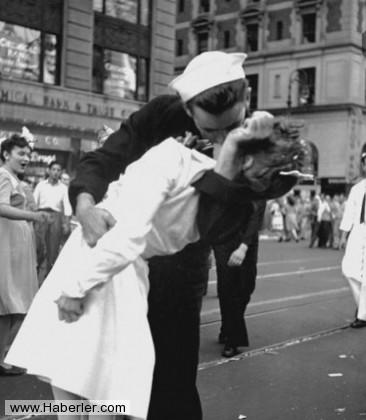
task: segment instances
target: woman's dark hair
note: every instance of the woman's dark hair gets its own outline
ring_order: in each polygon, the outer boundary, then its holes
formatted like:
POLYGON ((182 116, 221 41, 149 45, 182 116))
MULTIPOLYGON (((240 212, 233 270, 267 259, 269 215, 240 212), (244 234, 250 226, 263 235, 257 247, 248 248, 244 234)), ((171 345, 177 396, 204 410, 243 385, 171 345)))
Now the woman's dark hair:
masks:
POLYGON ((29 145, 28 141, 23 137, 17 134, 13 134, 13 135, 5 140, 1 143, 0 154, 0 158, 4 163, 5 159, 4 153, 6 152, 10 153, 15 147, 23 148, 24 147, 28 147, 31 151, 31 147, 29 145))
MULTIPOLYGON (((241 146, 243 155, 250 155, 254 157, 252 168, 251 183, 255 182, 261 189, 261 193, 256 197, 267 199, 280 197, 289 191, 297 183, 297 178, 290 176, 284 176, 280 175, 281 171, 303 170, 306 156, 308 152, 306 142, 300 139, 300 131, 303 126, 303 122, 292 120, 286 118, 276 117, 274 121, 272 134, 267 138, 258 140, 258 139, 249 140, 241 146)), ((245 185, 246 181, 244 174, 244 179, 241 180, 245 185)))
POLYGON ((187 105, 191 111, 193 106, 197 106, 201 108, 205 111, 212 114, 217 115, 221 114, 225 111, 233 107, 235 104, 244 100, 247 87, 248 87, 248 83, 246 79, 240 79, 235 81, 229 82, 209 89, 199 94, 187 102, 187 105))

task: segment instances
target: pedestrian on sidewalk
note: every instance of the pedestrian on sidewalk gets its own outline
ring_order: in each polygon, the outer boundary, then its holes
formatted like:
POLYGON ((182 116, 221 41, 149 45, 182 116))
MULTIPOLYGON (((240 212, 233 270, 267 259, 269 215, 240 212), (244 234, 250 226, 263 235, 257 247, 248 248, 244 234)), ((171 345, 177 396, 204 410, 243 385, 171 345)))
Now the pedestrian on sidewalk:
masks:
POLYGON ((30 159, 31 148, 24 137, 15 134, 1 142, 0 158, 3 163, 0 169, 0 266, 1 273, 0 278, 0 375, 17 375, 25 372, 21 369, 10 365, 4 361, 6 348, 10 342, 11 330, 17 331, 25 316, 38 289, 36 266, 36 257, 32 222, 47 223, 48 214, 27 210, 27 194, 19 177, 23 175, 30 159))
MULTIPOLYGON (((342 263, 342 267, 343 273, 347 280, 353 294, 357 307, 355 320, 351 323, 351 327, 356 328, 366 327, 366 280, 365 276, 366 264, 366 230, 365 207, 366 179, 363 179, 351 188, 346 204, 342 220, 340 226, 341 233, 340 247, 344 248, 347 243, 345 253, 342 263)), ((366 153, 362 153, 361 163, 363 174, 366 175, 366 153)))
POLYGON ((320 194, 320 201, 318 211, 318 221, 319 225, 318 236, 318 248, 327 248, 331 239, 332 235, 332 215, 330 205, 330 195, 320 194))
POLYGON ((298 235, 299 228, 297 220, 297 210, 295 198, 290 195, 286 197, 286 223, 288 238, 287 236, 286 241, 290 241, 292 239, 296 242, 300 241, 299 240, 298 235))
MULTIPOLYGON (((51 381, 57 399, 117 400, 126 399, 131 401, 132 416, 145 419, 147 415, 154 361, 154 350, 146 315, 148 284, 147 259, 157 254, 175 253, 187 244, 195 242, 200 238, 195 219, 200 198, 191 184, 207 172, 214 169, 215 176, 238 173, 237 183, 255 191, 263 191, 263 185, 278 179, 277 187, 281 190, 290 184, 279 175, 280 168, 298 167, 301 144, 296 138, 291 122, 274 122, 269 114, 262 111, 247 120, 245 128, 238 128, 229 133, 219 154, 217 162, 194 150, 188 149, 174 139, 169 138, 150 150, 139 160, 128 167, 116 193, 116 184, 112 195, 98 207, 107 210, 117 222, 92 249, 84 241, 81 226, 74 231, 36 298, 22 328, 9 352, 8 361, 27 368, 29 372, 51 381), (249 143, 254 150, 244 157, 245 147, 249 143), (270 133, 269 143, 254 139, 267 137, 270 133), (273 156, 284 156, 281 160, 272 160, 273 156)), ((177 343, 171 342, 175 352, 177 343)), ((176 284, 173 276, 170 283, 176 284)))
POLYGON ((60 163, 56 161, 52 161, 49 165, 49 175, 47 179, 38 183, 34 191, 34 196, 36 204, 39 210, 49 213, 50 219, 50 223, 46 225, 36 224, 36 237, 39 242, 37 246, 45 251, 37 253, 41 257, 38 262, 39 269, 45 261, 45 273, 41 275, 40 284, 48 273, 49 273, 59 253, 65 237, 70 233, 70 222, 72 211, 68 196, 68 189, 65 184, 60 181, 62 171, 62 167, 60 163))
POLYGON ((314 192, 311 192, 310 216, 310 220, 311 232, 310 239, 309 248, 312 248, 318 240, 319 227, 320 223, 318 220, 318 212, 320 203, 320 199, 319 195, 314 192))
POLYGON ((285 211, 283 208, 282 199, 278 199, 273 201, 270 207, 271 223, 271 230, 276 234, 278 238, 278 242, 283 242, 286 238, 284 234, 284 215, 285 211))
POLYGON ((225 344, 221 356, 231 358, 239 353, 238 347, 249 346, 249 340, 244 316, 252 294, 255 288, 255 283, 257 272, 257 268, 259 237, 258 233, 262 225, 266 205, 266 201, 254 201, 250 214, 243 214, 242 227, 232 235, 227 238, 219 238, 213 248, 216 262, 217 282, 217 288, 220 307, 221 319, 221 326, 218 339, 220 344, 225 344))

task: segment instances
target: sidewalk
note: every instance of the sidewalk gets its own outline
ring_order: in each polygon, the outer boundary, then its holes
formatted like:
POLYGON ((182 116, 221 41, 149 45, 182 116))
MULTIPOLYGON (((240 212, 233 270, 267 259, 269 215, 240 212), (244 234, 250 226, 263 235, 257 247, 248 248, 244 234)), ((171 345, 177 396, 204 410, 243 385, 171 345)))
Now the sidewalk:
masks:
POLYGON ((356 330, 349 328, 332 331, 301 340, 290 341, 281 345, 246 353, 226 363, 202 365, 198 378, 199 388, 203 406, 204 420, 238 420, 242 419, 255 420, 355 420, 366 419, 366 329, 356 330))

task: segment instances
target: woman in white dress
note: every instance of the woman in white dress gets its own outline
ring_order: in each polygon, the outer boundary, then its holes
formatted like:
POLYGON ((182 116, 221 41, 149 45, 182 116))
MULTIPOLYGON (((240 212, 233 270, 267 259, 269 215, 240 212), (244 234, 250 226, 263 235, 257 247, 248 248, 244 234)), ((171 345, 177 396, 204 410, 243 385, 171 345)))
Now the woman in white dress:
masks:
POLYGON ((7 359, 10 363, 27 369, 28 373, 38 375, 52 384, 56 399, 119 400, 130 400, 131 416, 144 419, 147 415, 154 362, 154 349, 147 320, 148 270, 146 260, 152 256, 172 254, 200 238, 195 221, 198 208, 199 195, 191 184, 207 171, 213 169, 218 173, 240 157, 243 178, 255 189, 259 189, 274 178, 280 179, 279 170, 299 168, 301 144, 290 123, 288 132, 267 113, 259 113, 246 121, 246 127, 235 129, 228 135, 220 153, 218 162, 184 146, 171 137, 152 149, 139 160, 130 165, 125 173, 109 192, 100 206, 108 210, 117 221, 116 225, 99 240, 95 249, 86 245, 80 227, 75 230, 64 247, 55 265, 36 297, 22 328, 9 352, 7 359), (250 155, 243 156, 243 144, 257 144, 258 150, 250 155), (264 167, 268 176, 263 176, 264 167), (267 138, 259 141, 253 139, 267 138))
MULTIPOLYGON (((350 327, 357 328, 366 327, 366 281, 365 277, 366 263, 366 235, 365 212, 366 179, 363 179, 351 188, 346 204, 342 220, 340 226, 342 232, 340 246, 342 248, 346 242, 346 238, 349 233, 344 257, 342 263, 342 270, 344 275, 347 279, 355 300, 357 306, 356 317, 350 327)), ((366 171, 366 153, 364 153, 361 160, 363 170, 366 171)))

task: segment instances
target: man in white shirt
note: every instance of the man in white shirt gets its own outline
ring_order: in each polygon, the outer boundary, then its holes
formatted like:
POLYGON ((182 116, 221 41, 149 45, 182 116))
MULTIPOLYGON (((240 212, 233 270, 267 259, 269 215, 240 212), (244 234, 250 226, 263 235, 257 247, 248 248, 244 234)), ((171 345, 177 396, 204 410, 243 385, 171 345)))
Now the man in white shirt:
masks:
MULTIPOLYGON (((46 274, 50 271, 59 253, 63 240, 64 236, 68 234, 70 230, 70 220, 72 213, 71 206, 68 197, 68 189, 60 180, 62 169, 61 165, 56 161, 52 161, 49 166, 49 176, 46 180, 39 182, 34 191, 34 196, 38 209, 49 213, 51 219, 49 225, 43 226, 42 233, 44 243, 47 262, 46 270, 46 274)), ((42 261, 38 261, 39 266, 42 261)))

